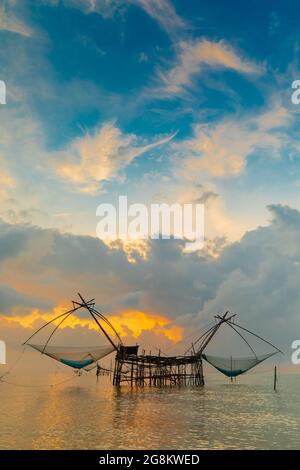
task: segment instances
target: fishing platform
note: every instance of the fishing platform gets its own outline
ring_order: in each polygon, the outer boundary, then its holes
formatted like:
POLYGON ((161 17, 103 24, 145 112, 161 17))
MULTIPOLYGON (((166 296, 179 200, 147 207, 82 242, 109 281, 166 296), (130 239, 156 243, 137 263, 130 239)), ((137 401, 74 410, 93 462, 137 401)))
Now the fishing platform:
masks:
POLYGON ((89 372, 96 369, 97 380, 100 375, 112 375, 112 384, 117 387, 123 384, 140 387, 189 386, 204 386, 203 359, 220 372, 231 379, 246 372, 272 356, 281 352, 277 347, 260 336, 236 323, 234 319, 236 315, 227 313, 220 315, 215 315, 213 325, 203 332, 183 355, 173 356, 164 355, 160 350, 158 355, 148 354, 143 349, 140 354, 138 345, 125 345, 115 328, 106 316, 95 307, 95 299, 87 301, 79 294, 79 301, 73 301, 72 309, 54 318, 41 327, 28 338, 24 344, 75 370, 79 375, 82 371, 89 372), (86 310, 97 326, 105 344, 90 346, 54 346, 49 344, 55 333, 68 318, 80 309, 86 310), (240 337, 251 351, 250 357, 235 358, 231 356, 226 358, 209 355, 205 352, 207 347, 220 328, 226 325, 240 337), (254 349, 244 335, 245 332, 268 345, 272 350, 266 354, 258 356, 254 349), (31 343, 31 339, 51 324, 54 328, 44 344, 31 343), (102 367, 99 361, 115 351, 114 367, 110 369, 102 367))

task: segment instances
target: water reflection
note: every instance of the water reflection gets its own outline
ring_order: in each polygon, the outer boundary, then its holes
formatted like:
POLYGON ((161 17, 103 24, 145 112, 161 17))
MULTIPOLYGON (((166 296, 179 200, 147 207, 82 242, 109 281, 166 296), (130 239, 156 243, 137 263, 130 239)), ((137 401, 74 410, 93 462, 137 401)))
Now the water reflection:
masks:
POLYGON ((297 376, 285 376, 279 393, 274 393, 268 379, 253 375, 252 383, 222 384, 208 385, 204 388, 154 389, 155 388, 132 389, 128 387, 114 388, 108 383, 88 384, 84 381, 58 388, 43 390, 17 388, 4 384, 0 386, 1 409, 1 428, 0 449, 20 448, 45 449, 156 449, 163 448, 170 449, 279 448, 299 448, 298 430, 300 423, 300 384, 297 376))

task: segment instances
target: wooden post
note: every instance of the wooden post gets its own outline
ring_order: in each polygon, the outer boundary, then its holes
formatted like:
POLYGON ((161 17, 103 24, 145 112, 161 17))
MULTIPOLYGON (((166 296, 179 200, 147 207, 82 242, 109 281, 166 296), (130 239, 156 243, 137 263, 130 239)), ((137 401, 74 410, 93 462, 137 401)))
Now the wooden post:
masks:
POLYGON ((150 349, 149 356, 150 356, 149 363, 149 385, 151 388, 152 384, 152 368, 151 355, 151 351, 150 349))
POLYGON ((130 382, 132 388, 133 386, 133 380, 134 366, 134 362, 132 359, 131 366, 131 375, 130 382))
POLYGON ((274 391, 276 391, 277 381, 277 368, 275 365, 274 372, 274 391))

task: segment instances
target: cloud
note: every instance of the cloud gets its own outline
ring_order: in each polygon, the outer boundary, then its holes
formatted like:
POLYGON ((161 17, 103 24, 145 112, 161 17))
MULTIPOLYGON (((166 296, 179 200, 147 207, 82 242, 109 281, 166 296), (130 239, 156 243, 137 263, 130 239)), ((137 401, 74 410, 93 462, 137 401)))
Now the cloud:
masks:
POLYGON ((1 8, 0 9, 0 30, 6 31, 17 34, 27 37, 31 37, 33 33, 33 31, 26 25, 12 14, 5 11, 4 7, 3 7, 1 8))
MULTIPOLYGON (((165 336, 168 340, 174 343, 182 340, 182 328, 176 325, 169 319, 158 314, 144 312, 132 309, 130 310, 122 310, 107 316, 109 320, 122 338, 128 338, 137 339, 145 332, 150 331, 152 334, 165 336)), ((34 331, 41 325, 46 323, 70 309, 70 304, 68 305, 60 305, 49 311, 37 308, 31 309, 25 309, 25 313, 20 314, 16 308, 14 315, 0 315, 0 322, 17 324, 25 328, 30 328, 34 331)), ((77 312, 68 319, 65 323, 61 325, 61 329, 78 329, 79 328, 99 331, 99 328, 91 317, 82 316, 82 312, 77 312)), ((0 306, 0 311, 7 310, 6 304, 2 302, 2 306, 0 306)), ((61 319, 53 322, 54 326, 59 325, 61 319)), ((5 293, 9 298, 9 287, 5 293)), ((108 333, 112 334, 111 330, 107 329, 108 333)), ((27 304, 23 300, 23 307, 27 304)), ((22 296, 18 297, 22 300, 22 296)))
POLYGON ((292 118, 291 114, 281 105, 275 105, 272 109, 263 112, 257 116, 227 118, 218 123, 194 125, 193 136, 176 145, 181 159, 177 171, 187 179, 196 179, 202 174, 207 174, 219 178, 227 176, 240 174, 245 167, 248 158, 256 149, 266 149, 272 153, 273 157, 277 155, 281 148, 288 144, 286 132, 292 118), (182 156, 186 157, 182 161, 182 156))
MULTIPOLYGON (((69 7, 77 8, 87 14, 93 13, 97 13, 101 15, 105 18, 110 18, 119 12, 131 6, 136 6, 142 9, 160 25, 167 33, 172 34, 177 30, 185 27, 185 21, 179 17, 171 1, 169 0, 114 0, 63 0, 64 4, 69 7)), ((46 0, 49 4, 54 6, 60 2, 57 0, 46 0)))
POLYGON ((58 174, 63 179, 72 183, 79 191, 94 194, 99 190, 100 183, 117 177, 134 159, 154 148, 170 141, 174 135, 158 140, 156 142, 145 145, 137 145, 137 137, 133 134, 123 134, 120 129, 111 123, 107 123, 100 128, 96 129, 92 135, 88 134, 82 137, 76 138, 65 151, 59 152, 56 156, 55 166, 58 174))
POLYGON ((185 27, 185 23, 183 19, 178 16, 172 3, 168 0, 154 0, 150 2, 147 0, 131 0, 132 4, 135 4, 145 10, 145 12, 159 23, 161 27, 169 33, 173 33, 175 30, 179 30, 185 27))
POLYGON ((141 63, 148 62, 149 60, 148 55, 143 52, 142 51, 139 55, 138 61, 141 63))
POLYGON ((26 104, 13 102, 6 105, 4 112, 0 114, 0 126, 1 130, 0 141, 0 189, 1 217, 10 222, 22 221, 31 222, 38 218, 41 222, 43 216, 41 194, 39 189, 41 174, 40 170, 45 161, 40 157, 45 154, 41 125, 32 115, 26 104), (40 173, 39 179, 32 183, 35 177, 34 172, 40 173), (28 187, 35 185, 35 191, 28 192, 28 187))
POLYGON ((181 204, 203 204, 205 209, 205 251, 212 256, 219 256, 223 250, 225 245, 234 241, 239 240, 246 231, 256 225, 248 214, 246 219, 234 217, 227 209, 219 194, 215 192, 214 185, 204 185, 191 182, 188 186, 185 184, 177 186, 175 193, 172 197, 181 204))
MULTIPOLYGON (((0 179, 0 201, 3 203, 8 198, 10 191, 14 189, 16 186, 16 180, 15 178, 7 167, 8 166, 6 161, 4 157, 0 154, 0 164, 1 168, 0 179)), ((1 139, 0 141, 0 147, 1 145, 1 139)))
MULTIPOLYGON (((183 329, 184 333, 197 336, 197 332, 214 314, 229 310, 238 314, 241 323, 269 338, 286 350, 300 329, 299 309, 300 305, 299 278, 300 274, 300 212, 287 206, 271 205, 270 209, 272 217, 269 225, 247 232, 241 240, 225 247, 218 258, 209 258, 201 253, 187 254, 182 253, 182 243, 178 241, 151 241, 148 260, 142 258, 135 264, 129 263, 122 250, 111 250, 100 241, 89 237, 61 234, 52 230, 42 230, 35 227, 19 226, 6 228, 5 224, 1 226, 0 254, 6 253, 0 264, 0 279, 6 279, 5 285, 23 295, 35 298, 37 291, 41 301, 56 306, 69 304, 79 290, 88 297, 96 297, 103 310, 124 329, 128 319, 128 329, 139 334, 134 325, 145 323, 145 329, 153 327, 158 334, 160 328, 171 328, 170 335, 178 335, 180 330, 172 329, 172 325, 183 329), (9 241, 10 250, 5 249, 9 241), (19 237, 12 237, 15 231, 19 237), (135 312, 131 319, 129 312, 135 312)), ((14 313, 18 318, 24 315, 29 322, 28 309, 14 313)))
POLYGON ((224 68, 236 71, 236 72, 249 75, 257 74, 262 72, 262 68, 256 64, 244 58, 228 44, 224 41, 215 42, 205 39, 193 41, 184 41, 179 44, 177 56, 175 64, 166 72, 159 70, 159 78, 162 83, 162 87, 165 93, 172 95, 181 94, 188 88, 193 87, 193 79, 203 71, 205 66, 213 68, 224 68))
POLYGON ((3 258, 0 264, 0 280, 5 279, 7 285, 21 293, 31 295, 37 292, 41 298, 56 305, 67 302, 76 295, 77 289, 81 289, 83 294, 95 296, 106 312, 113 312, 128 308, 175 318, 178 314, 191 309, 195 312, 199 306, 198 294, 193 287, 193 278, 200 266, 198 256, 190 257, 182 254, 182 245, 171 241, 151 243, 148 259, 141 257, 133 264, 129 262, 126 255, 122 249, 111 249, 99 240, 91 237, 62 234, 53 230, 27 226, 15 226, 2 223, 0 228, 1 232, 0 259, 3 258), (185 287, 178 290, 180 285, 185 287))
POLYGON ((42 308, 48 306, 47 303, 41 302, 40 300, 25 294, 21 293, 7 285, 3 284, 0 284, 0 312, 7 312, 11 316, 13 310, 20 308, 25 309, 28 307, 40 307, 42 308))
POLYGON ((269 207, 273 217, 270 225, 248 232, 243 238, 240 243, 236 243, 226 249, 218 261, 218 268, 223 274, 223 279, 213 297, 205 303, 198 318, 210 317, 212 311, 223 311, 225 307, 236 313, 253 328, 257 331, 264 332, 267 337, 271 338, 289 354, 292 341, 297 338, 300 330, 300 320, 299 316, 300 296, 298 285, 300 270, 300 253, 298 241, 300 226, 300 212, 287 206, 273 205, 269 207))
MULTIPOLYGON (((105 312, 113 316, 118 324, 125 328, 129 312, 136 312, 128 322, 128 329, 139 334, 134 325, 145 322, 145 330, 153 324, 158 334, 160 328, 171 328, 170 335, 177 335, 180 331, 172 329, 172 325, 183 329, 186 334, 197 336, 197 330, 215 314, 230 310, 239 315, 240 322, 268 337, 287 350, 300 329, 299 307, 300 303, 299 281, 300 271, 300 212, 287 206, 271 205, 272 220, 269 225, 247 232, 240 241, 225 247, 217 259, 201 256, 201 252, 192 254, 182 254, 182 242, 168 240, 151 242, 148 260, 142 258, 135 264, 130 264, 121 250, 111 250, 100 241, 89 237, 61 234, 52 230, 42 230, 35 227, 1 225, 1 245, 4 256, 0 265, 0 280, 6 279, 5 284, 18 293, 33 298, 39 293, 40 302, 56 305, 67 305, 79 289, 87 296, 95 297, 105 312), (11 249, 5 248, 8 242, 11 249)), ((23 308, 23 312, 19 309, 15 315, 28 315, 28 309, 23 308)), ((18 296, 16 304, 21 303, 18 296)))

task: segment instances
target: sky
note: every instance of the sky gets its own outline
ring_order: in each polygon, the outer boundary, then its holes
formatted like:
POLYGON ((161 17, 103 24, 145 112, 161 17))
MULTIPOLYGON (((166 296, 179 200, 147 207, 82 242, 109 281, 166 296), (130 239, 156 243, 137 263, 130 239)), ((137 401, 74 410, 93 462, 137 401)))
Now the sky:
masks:
MULTIPOLYGON (((217 313, 229 310, 237 314, 241 322, 271 339, 289 355, 291 342, 300 335, 299 248, 300 222, 299 107, 291 102, 293 80, 300 79, 298 10, 296 1, 239 1, 127 0, 2 0, 0 6, 0 78, 7 86, 6 105, 0 105, 0 293, 0 322, 3 339, 14 349, 41 323, 69 306, 78 291, 97 300, 126 341, 170 349, 185 342, 217 313), (96 237, 96 208, 101 203, 116 203, 119 195, 127 195, 130 203, 203 203, 205 207, 205 244, 203 249, 189 254, 184 253, 182 242, 177 240, 105 243, 96 237)), ((63 340, 72 337, 79 341, 92 326, 79 317, 62 332, 63 340)))

